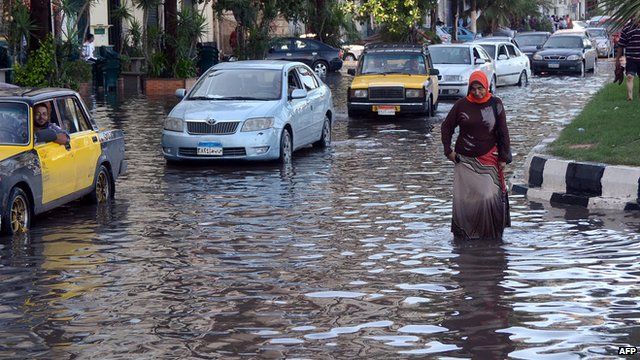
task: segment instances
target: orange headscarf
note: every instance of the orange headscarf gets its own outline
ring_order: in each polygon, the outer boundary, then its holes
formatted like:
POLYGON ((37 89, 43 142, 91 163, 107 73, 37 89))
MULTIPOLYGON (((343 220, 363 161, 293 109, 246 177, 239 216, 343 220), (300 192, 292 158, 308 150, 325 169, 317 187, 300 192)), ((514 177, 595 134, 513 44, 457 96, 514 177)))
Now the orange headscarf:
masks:
POLYGON ((480 104, 485 103, 493 96, 489 90, 490 89, 488 80, 485 74, 479 70, 475 70, 471 75, 469 81, 469 89, 468 93, 467 98, 470 102, 480 104), (482 85, 487 91, 485 96, 481 99, 476 99, 471 93, 471 85, 476 82, 482 85))

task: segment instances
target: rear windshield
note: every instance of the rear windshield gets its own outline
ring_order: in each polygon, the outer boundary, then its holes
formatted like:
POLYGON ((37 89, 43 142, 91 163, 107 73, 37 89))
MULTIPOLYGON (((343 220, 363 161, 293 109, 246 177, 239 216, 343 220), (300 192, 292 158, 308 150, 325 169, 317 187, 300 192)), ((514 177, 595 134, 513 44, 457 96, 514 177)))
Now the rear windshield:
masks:
POLYGON ((521 36, 518 36, 515 38, 519 45, 522 46, 534 46, 543 45, 547 39, 547 36, 543 35, 526 35, 521 36))
POLYGON ((605 29, 589 29, 588 31, 587 29, 588 34, 593 38, 607 38, 607 33, 605 29))
POLYGON ((471 64, 470 51, 468 47, 430 47, 429 49, 431 54, 432 60, 434 64, 471 64))
POLYGON ((29 143, 30 135, 28 123, 29 109, 27 105, 23 103, 0 102, 0 145, 25 145, 29 143))

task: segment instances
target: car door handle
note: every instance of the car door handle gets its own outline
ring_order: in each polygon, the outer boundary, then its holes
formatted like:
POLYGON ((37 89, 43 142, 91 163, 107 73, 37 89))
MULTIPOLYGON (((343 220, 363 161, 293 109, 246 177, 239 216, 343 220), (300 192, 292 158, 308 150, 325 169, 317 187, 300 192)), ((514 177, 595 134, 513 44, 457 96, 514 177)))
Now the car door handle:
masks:
POLYGON ((92 136, 92 141, 95 143, 98 141, 97 136, 92 136))
POLYGON ((319 53, 316 52, 312 52, 312 55, 315 56, 319 53))
POLYGON ((292 53, 286 53, 286 56, 292 56, 292 53))
POLYGON ((315 109, 314 108, 313 105, 310 105, 311 110, 315 109))

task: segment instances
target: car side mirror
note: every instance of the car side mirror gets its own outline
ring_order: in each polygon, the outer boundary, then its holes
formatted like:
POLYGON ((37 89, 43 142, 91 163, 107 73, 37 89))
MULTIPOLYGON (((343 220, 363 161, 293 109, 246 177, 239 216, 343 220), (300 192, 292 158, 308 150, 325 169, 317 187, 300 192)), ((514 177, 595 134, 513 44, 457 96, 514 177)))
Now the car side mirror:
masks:
POLYGON ((498 56, 498 60, 508 60, 508 56, 504 54, 502 54, 498 56))
POLYGON ((347 70, 348 75, 350 75, 355 76, 356 74, 356 70, 352 68, 351 68, 347 70))
POLYGON ((475 64, 477 65, 481 65, 486 63, 487 62, 483 59, 479 58, 475 60, 475 64))
POLYGON ((179 89, 178 88, 175 92, 175 96, 180 99, 184 98, 186 93, 186 90, 183 88, 179 89))
POLYGON ((55 131, 51 129, 41 129, 43 130, 38 130, 35 134, 36 142, 41 143, 46 143, 54 141, 57 139, 57 135, 55 131))
POLYGON ((290 96, 291 99, 302 99, 307 97, 307 91, 303 89, 297 89, 293 90, 290 96))
POLYGON ((438 69, 433 68, 429 70, 429 75, 436 76, 440 75, 440 73, 438 69))
POLYGON ((537 45, 536 48, 538 50, 540 50, 544 47, 541 45, 537 45))

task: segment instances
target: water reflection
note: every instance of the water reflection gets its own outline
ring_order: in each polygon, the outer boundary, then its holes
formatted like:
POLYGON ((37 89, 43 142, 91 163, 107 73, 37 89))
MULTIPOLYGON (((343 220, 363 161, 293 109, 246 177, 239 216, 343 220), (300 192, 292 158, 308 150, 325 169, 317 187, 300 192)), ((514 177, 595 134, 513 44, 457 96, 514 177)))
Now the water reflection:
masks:
POLYGON ((496 332, 508 327, 513 316, 513 310, 510 304, 505 301, 505 294, 507 290, 502 284, 505 278, 508 265, 507 256, 502 243, 487 241, 460 241, 456 240, 453 244, 453 254, 458 255, 450 260, 454 269, 459 272, 451 277, 460 287, 461 291, 451 304, 448 316, 443 322, 443 326, 454 332, 457 340, 455 342, 462 350, 455 352, 462 356, 477 359, 506 359, 515 348, 508 334, 496 332))

